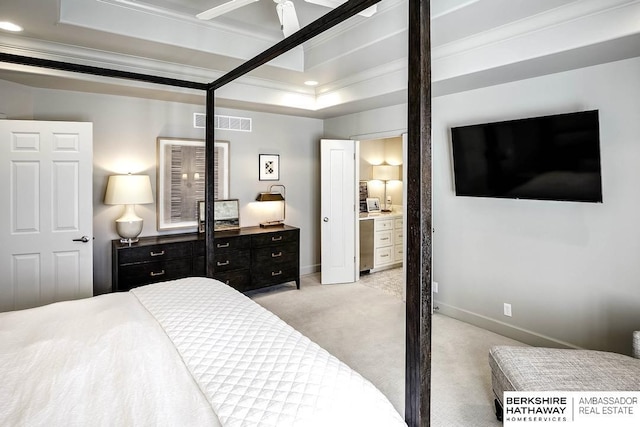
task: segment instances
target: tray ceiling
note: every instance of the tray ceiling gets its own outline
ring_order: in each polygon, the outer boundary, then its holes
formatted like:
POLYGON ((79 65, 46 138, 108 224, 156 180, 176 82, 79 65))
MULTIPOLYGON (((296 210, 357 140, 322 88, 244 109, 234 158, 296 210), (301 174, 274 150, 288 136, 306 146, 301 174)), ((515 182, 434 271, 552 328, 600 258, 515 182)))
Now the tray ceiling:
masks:
MULTIPOLYGON (((0 51, 4 52, 204 82, 210 82, 283 38, 274 0, 260 0, 208 21, 197 20, 196 14, 224 2, 220 0, 3 0, 0 5, 0 20, 10 20, 24 27, 23 33, 0 32, 0 51)), ((640 55, 640 3, 630 0, 432 0, 432 66, 434 96, 640 55)), ((403 102, 406 95, 407 33, 407 0, 382 0, 372 17, 355 16, 294 50, 217 91, 217 105, 324 118, 403 102), (305 86, 307 80, 318 81, 317 87, 305 86)), ((203 94, 193 91, 46 70, 0 63, 0 78, 29 86, 121 94, 196 103, 204 103, 203 94)), ((331 9, 301 0, 293 0, 301 27, 308 24, 331 9)))

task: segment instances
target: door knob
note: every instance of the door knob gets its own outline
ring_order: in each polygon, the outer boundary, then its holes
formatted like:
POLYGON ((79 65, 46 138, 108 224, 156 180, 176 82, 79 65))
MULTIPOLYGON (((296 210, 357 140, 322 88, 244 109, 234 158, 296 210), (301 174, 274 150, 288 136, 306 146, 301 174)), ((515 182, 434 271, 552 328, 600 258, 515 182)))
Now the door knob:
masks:
POLYGON ((325 222, 329 222, 329 221, 328 217, 324 217, 323 220, 325 222))
POLYGON ((82 236, 82 237, 77 239, 73 239, 74 242, 81 242, 85 243, 89 242, 90 239, 86 236, 82 236))

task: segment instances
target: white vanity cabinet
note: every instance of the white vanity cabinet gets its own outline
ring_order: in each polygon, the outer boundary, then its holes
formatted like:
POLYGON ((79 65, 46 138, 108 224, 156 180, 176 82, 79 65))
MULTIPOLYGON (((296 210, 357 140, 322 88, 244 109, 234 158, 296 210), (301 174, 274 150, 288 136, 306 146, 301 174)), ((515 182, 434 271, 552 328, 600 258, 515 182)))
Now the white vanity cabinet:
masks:
POLYGON ((401 215, 394 215, 393 214, 379 216, 374 218, 374 269, 390 266, 398 263, 402 263, 403 259, 403 220, 401 215))

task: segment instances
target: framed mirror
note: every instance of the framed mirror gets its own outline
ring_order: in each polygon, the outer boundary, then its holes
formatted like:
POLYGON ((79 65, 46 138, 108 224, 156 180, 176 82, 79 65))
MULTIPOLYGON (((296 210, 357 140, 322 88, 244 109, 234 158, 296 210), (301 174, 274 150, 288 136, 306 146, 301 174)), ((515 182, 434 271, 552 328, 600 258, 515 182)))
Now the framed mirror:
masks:
MULTIPOLYGON (((199 202, 205 199, 205 144, 203 140, 158 137, 157 142, 157 182, 156 189, 157 229, 162 230, 191 229, 196 232, 199 222, 199 202)), ((215 141, 215 155, 216 161, 214 165, 215 181, 215 199, 229 199, 229 141, 215 141)))

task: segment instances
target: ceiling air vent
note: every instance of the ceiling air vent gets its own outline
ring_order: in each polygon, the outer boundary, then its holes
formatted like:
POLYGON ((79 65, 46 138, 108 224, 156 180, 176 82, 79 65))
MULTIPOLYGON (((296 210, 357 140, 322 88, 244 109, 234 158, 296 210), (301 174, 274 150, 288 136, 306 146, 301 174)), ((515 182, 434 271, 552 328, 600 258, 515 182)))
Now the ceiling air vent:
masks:
MULTIPOLYGON (((214 128, 216 129, 237 131, 250 132, 252 131, 252 119, 250 118, 218 115, 214 115, 214 128)), ((193 118, 193 124, 194 128, 205 128, 206 124, 206 114, 200 113, 194 113, 193 118)))

